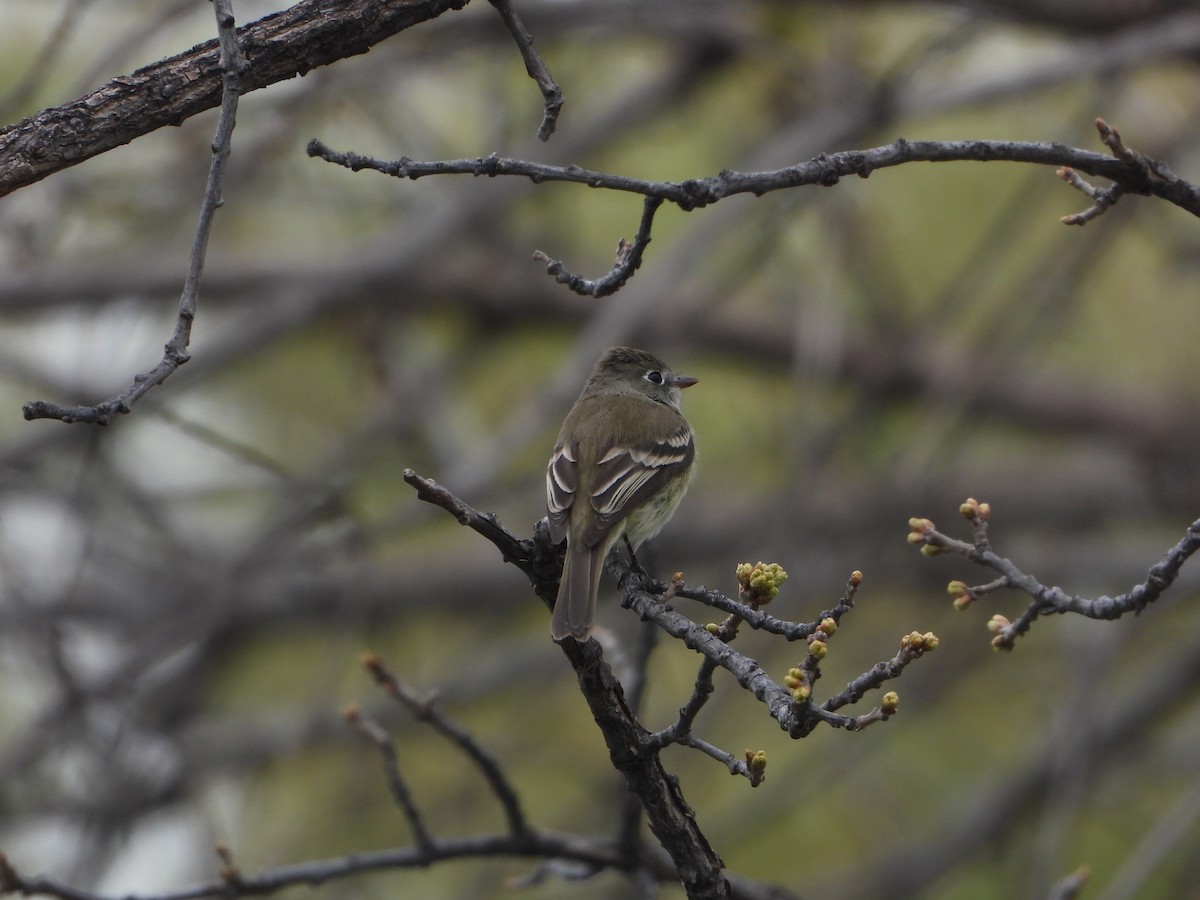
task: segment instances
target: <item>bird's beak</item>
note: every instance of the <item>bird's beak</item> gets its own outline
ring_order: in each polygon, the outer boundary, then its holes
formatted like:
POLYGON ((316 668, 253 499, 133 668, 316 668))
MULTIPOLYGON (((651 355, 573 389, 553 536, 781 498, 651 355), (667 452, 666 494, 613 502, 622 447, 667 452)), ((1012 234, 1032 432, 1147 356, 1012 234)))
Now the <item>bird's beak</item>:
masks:
POLYGON ((691 376, 677 375, 673 377, 673 386, 681 388, 689 387, 698 383, 698 379, 691 376))

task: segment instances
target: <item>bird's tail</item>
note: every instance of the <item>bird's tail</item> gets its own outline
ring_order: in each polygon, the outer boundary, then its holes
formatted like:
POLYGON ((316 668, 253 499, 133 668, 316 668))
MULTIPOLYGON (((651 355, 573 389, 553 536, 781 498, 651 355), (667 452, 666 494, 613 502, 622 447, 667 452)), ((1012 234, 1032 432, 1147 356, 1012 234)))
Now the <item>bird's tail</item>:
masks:
POLYGON ((585 642, 590 636, 594 619, 599 581, 603 560, 602 552, 606 549, 604 541, 594 547, 577 549, 568 545, 564 566, 552 619, 551 630, 552 637, 557 641, 569 636, 585 642))

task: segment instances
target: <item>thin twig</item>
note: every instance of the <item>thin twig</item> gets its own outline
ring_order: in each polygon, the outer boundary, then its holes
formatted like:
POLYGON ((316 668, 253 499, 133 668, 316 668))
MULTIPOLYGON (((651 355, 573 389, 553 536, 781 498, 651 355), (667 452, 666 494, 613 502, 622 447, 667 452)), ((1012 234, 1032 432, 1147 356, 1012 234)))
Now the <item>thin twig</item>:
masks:
POLYGON ((902 638, 901 648, 892 659, 876 663, 872 668, 851 681, 840 693, 829 698, 820 704, 820 708, 828 712, 832 712, 846 705, 857 702, 870 690, 880 688, 885 682, 898 678, 909 664, 937 647, 937 640, 933 635, 914 632, 902 638))
POLYGON ((94 406, 64 406, 41 399, 24 404, 23 413, 26 420, 53 418, 67 423, 82 422, 106 425, 115 414, 128 414, 135 403, 155 386, 160 384, 190 359, 188 348, 197 305, 204 262, 215 211, 223 203, 222 182, 230 150, 239 99, 242 91, 241 74, 247 66, 247 61, 238 44, 231 0, 213 0, 220 46, 220 65, 222 69, 222 96, 220 113, 212 146, 210 168, 191 249, 186 277, 179 303, 175 330, 165 346, 162 360, 153 369, 135 376, 131 385, 122 392, 94 406))
POLYGON ((410 469, 404 469, 403 476, 405 482, 416 489, 419 498, 447 510, 462 524, 471 528, 494 544, 502 553, 504 561, 513 564, 532 577, 536 576, 534 565, 536 561, 534 542, 519 540, 504 528, 494 514, 480 512, 459 499, 448 490, 433 480, 422 477, 410 469))
POLYGON ((1176 187, 1180 181, 1165 164, 1132 150, 1125 145, 1117 128, 1108 124, 1103 118, 1097 118, 1094 123, 1102 143, 1109 148, 1114 158, 1123 164, 1131 176, 1104 189, 1092 185, 1082 178, 1069 166, 1064 166, 1055 173, 1069 184, 1093 200, 1092 205, 1082 212, 1062 217, 1060 221, 1068 225, 1083 225, 1101 215, 1114 205, 1125 193, 1131 191, 1144 194, 1155 193, 1153 186, 1155 182, 1176 187))
POLYGON ((424 823, 423 817, 406 783, 400 773, 398 755, 393 741, 385 728, 376 720, 364 714, 358 706, 352 706, 343 711, 343 718, 352 725, 379 749, 383 759, 385 775, 389 790, 397 804, 401 809, 412 830, 414 840, 420 852, 431 853, 435 842, 424 823))
POLYGON ((1156 601, 1176 580, 1184 564, 1200 547, 1200 519, 1191 523, 1184 535, 1157 563, 1150 567, 1144 580, 1126 592, 1114 597, 1105 595, 1089 598, 1070 594, 1058 586, 1047 586, 992 550, 987 535, 987 524, 991 511, 989 506, 970 499, 959 509, 972 523, 974 538, 972 542, 957 540, 937 530, 931 520, 911 519, 909 542, 920 547, 929 555, 953 553, 1000 574, 1001 578, 987 584, 972 587, 959 582, 950 582, 950 592, 956 595, 956 604, 962 609, 977 597, 1003 587, 1027 593, 1033 600, 1017 620, 1011 622, 1004 616, 994 615, 988 627, 995 633, 991 643, 997 649, 1010 651, 1018 638, 1027 632, 1041 615, 1075 613, 1091 619, 1113 620, 1130 613, 1139 614, 1150 604, 1156 601))
MULTIPOLYGON (((681 743, 694 747, 692 729, 696 718, 714 691, 713 676, 718 666, 714 660, 703 658, 694 681, 692 693, 680 709, 676 722, 666 728, 645 737, 644 746, 648 749, 657 750, 671 743, 681 743)), ((727 644, 736 638, 739 626, 745 619, 739 612, 733 611, 721 625, 706 625, 706 630, 727 644)), ((662 595, 662 599, 676 595, 683 586, 681 574, 677 574, 667 592, 662 595)), ((757 606, 745 606, 746 611, 757 612, 757 606)), ((750 774, 745 769, 742 774, 750 774)), ((724 754, 732 759, 731 754, 724 754)), ((731 766, 731 771, 738 771, 731 766)))
POLYGON ((1060 220, 1065 225, 1084 225, 1100 216, 1117 202, 1124 193, 1120 185, 1115 184, 1105 189, 1094 186, 1081 177, 1071 167, 1060 167, 1055 173, 1070 185, 1093 200, 1093 204, 1081 212, 1063 216, 1060 220))
POLYGON ((475 740, 473 736, 443 713, 432 698, 422 698, 402 682, 380 657, 369 653, 362 663, 375 680, 391 696, 402 703, 414 715, 462 750, 476 765, 503 808, 512 834, 519 837, 530 833, 518 796, 502 770, 498 761, 475 740))
POLYGON ((752 786, 757 786, 761 781, 761 777, 756 777, 744 759, 740 759, 724 750, 689 733, 681 737, 678 743, 695 749, 711 757, 726 766, 731 774, 744 776, 751 781, 752 786))
POLYGON ((673 743, 683 743, 690 734, 696 717, 714 691, 712 677, 718 667, 717 663, 707 658, 702 661, 695 679, 692 692, 685 704, 680 708, 677 720, 669 726, 645 737, 644 746, 649 750, 656 750, 673 743))
MULTIPOLYGON (((236 889, 226 879, 159 893, 104 895, 73 887, 48 877, 22 875, 0 854, 0 889, 26 896, 47 896, 65 900, 196 900, 237 896, 265 896, 296 886, 321 884, 371 872, 426 867, 432 863, 449 860, 504 856, 520 858, 573 860, 593 869, 623 869, 623 860, 609 842, 582 838, 573 835, 539 831, 519 838, 510 833, 438 840, 429 853, 413 847, 358 852, 341 857, 303 862, 264 870, 254 875, 239 874, 236 889)), ((657 865, 652 868, 653 875, 661 882, 678 882, 678 875, 667 866, 657 865)))
POLYGON ((1044 142, 970 141, 900 141, 871 149, 822 154, 806 162, 778 170, 745 173, 726 170, 709 177, 676 182, 654 182, 587 169, 575 165, 557 166, 497 156, 424 162, 403 157, 393 162, 334 150, 314 138, 307 147, 308 154, 355 171, 369 169, 400 178, 415 179, 431 175, 470 174, 477 177, 518 176, 535 182, 560 181, 640 194, 646 198, 639 230, 632 244, 621 239, 613 269, 594 281, 568 271, 564 264, 540 250, 533 255, 556 280, 580 295, 599 297, 618 291, 640 266, 659 203, 669 202, 688 212, 736 194, 749 193, 756 195, 808 185, 833 186, 846 176, 867 177, 876 170, 913 162, 1004 161, 1054 165, 1062 178, 1094 199, 1090 210, 1061 219, 1066 224, 1082 224, 1098 216, 1125 193, 1158 195, 1200 217, 1200 188, 1176 177, 1163 164, 1125 149, 1116 130, 1097 119, 1102 141, 1113 150, 1114 157, 1044 142), (1108 178, 1114 185, 1103 190, 1088 185, 1074 170, 1108 178))
POLYGON ((534 80, 542 94, 544 101, 544 115, 537 132, 537 138, 545 143, 555 131, 558 117, 564 102, 562 91, 533 45, 533 39, 513 7, 511 0, 489 0, 494 8, 498 11, 519 49, 525 64, 527 73, 534 80))
POLYGON ((1068 167, 1121 184, 1130 193, 1157 195, 1200 217, 1200 187, 1173 177, 1162 163, 1144 158, 1145 166, 1131 166, 1112 156, 1047 142, 983 141, 899 141, 874 148, 822 154, 810 160, 781 169, 757 172, 722 171, 712 176, 676 182, 656 182, 588 169, 576 165, 558 166, 491 155, 470 159, 419 161, 404 157, 393 162, 333 150, 315 138, 308 145, 308 154, 355 171, 368 169, 399 178, 415 179, 433 175, 513 176, 529 178, 536 183, 556 181, 640 194, 674 204, 687 212, 738 194, 761 194, 809 185, 834 186, 845 176, 869 177, 875 171, 915 162, 1011 162, 1068 167))
POLYGON ((1048 896, 1048 900, 1073 900, 1078 897, 1087 885, 1091 874, 1089 867, 1084 866, 1058 880, 1052 888, 1048 896))
POLYGON ((597 298, 616 293, 641 266, 645 249, 651 241, 651 233, 655 214, 663 202, 661 198, 645 197, 638 231, 633 242, 628 242, 622 238, 619 242, 613 267, 607 274, 598 279, 590 280, 567 271, 562 261, 552 259, 542 251, 534 251, 533 259, 545 265, 547 273, 576 293, 597 298))
POLYGON ((821 612, 810 622, 800 623, 780 618, 750 607, 721 593, 702 586, 677 586, 676 595, 699 602, 727 613, 737 615, 752 628, 779 635, 791 641, 808 639, 819 628, 825 619, 830 618, 837 622, 854 607, 854 597, 862 579, 851 579, 848 583, 845 592, 834 606, 821 612))

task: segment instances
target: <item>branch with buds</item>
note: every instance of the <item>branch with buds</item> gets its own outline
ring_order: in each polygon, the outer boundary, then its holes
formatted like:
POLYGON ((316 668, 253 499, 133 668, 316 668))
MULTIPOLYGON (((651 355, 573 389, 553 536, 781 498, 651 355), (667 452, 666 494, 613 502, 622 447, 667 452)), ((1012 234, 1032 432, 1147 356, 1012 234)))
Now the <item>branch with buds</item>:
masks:
POLYGON ((1017 638, 1027 633, 1037 619, 1044 615, 1074 613, 1095 619, 1112 620, 1130 613, 1139 614, 1165 592, 1175 580, 1187 559, 1200 547, 1200 520, 1193 522, 1179 542, 1148 570, 1146 578, 1125 593, 1114 597, 1087 598, 1070 594, 1058 586, 1047 586, 992 550, 987 531, 992 512, 989 504, 968 497, 958 511, 972 525, 972 540, 968 542, 952 538, 938 530, 930 519, 910 518, 908 541, 919 548, 923 556, 935 556, 948 553, 956 554, 998 574, 999 578, 977 585, 970 585, 960 580, 951 581, 947 587, 957 609, 964 610, 981 598, 1002 588, 1022 591, 1033 599, 1016 621, 999 614, 991 616, 987 627, 993 633, 992 646, 999 650, 1011 650, 1017 638))
MULTIPOLYGON (((838 602, 808 622, 791 621, 764 613, 761 609, 776 599, 788 575, 778 564, 758 563, 737 565, 738 598, 700 586, 687 586, 678 572, 670 583, 658 582, 612 553, 605 564, 623 591, 623 604, 703 656, 691 696, 682 704, 677 721, 654 733, 643 733, 638 742, 638 754, 654 754, 672 742, 693 747, 716 759, 757 786, 764 777, 765 755, 752 750, 741 758, 696 738, 692 725, 714 689, 712 679, 718 667, 727 670, 739 684, 766 706, 769 714, 793 739, 807 737, 820 723, 854 732, 896 713, 899 696, 889 691, 875 708, 856 716, 837 711, 861 700, 867 693, 898 677, 908 664, 939 645, 935 635, 915 632, 902 638, 898 654, 873 666, 836 695, 818 702, 812 692, 821 675, 820 664, 829 652, 830 642, 842 619, 854 606, 854 599, 864 577, 860 571, 852 573, 838 602), (777 681, 753 659, 731 648, 742 625, 806 643, 806 653, 777 681), (670 604, 678 598, 691 599, 727 614, 721 622, 701 623, 680 614, 670 604)), ((552 543, 544 522, 538 523, 532 540, 520 540, 503 528, 493 515, 478 512, 438 484, 407 469, 404 477, 422 499, 442 507, 496 545, 507 560, 529 575, 534 591, 549 606, 555 598, 563 551, 552 543)), ((576 666, 596 664, 588 650, 567 642, 561 646, 576 666)))

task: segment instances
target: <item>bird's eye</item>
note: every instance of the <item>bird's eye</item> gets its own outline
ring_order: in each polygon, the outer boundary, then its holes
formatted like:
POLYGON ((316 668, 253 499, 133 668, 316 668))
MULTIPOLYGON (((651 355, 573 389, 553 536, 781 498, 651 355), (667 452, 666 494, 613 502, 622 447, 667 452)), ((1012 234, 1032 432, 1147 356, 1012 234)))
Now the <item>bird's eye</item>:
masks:
POLYGON ((645 378, 650 382, 657 385, 660 385, 664 383, 664 377, 661 371, 655 370, 651 370, 646 373, 645 378))

